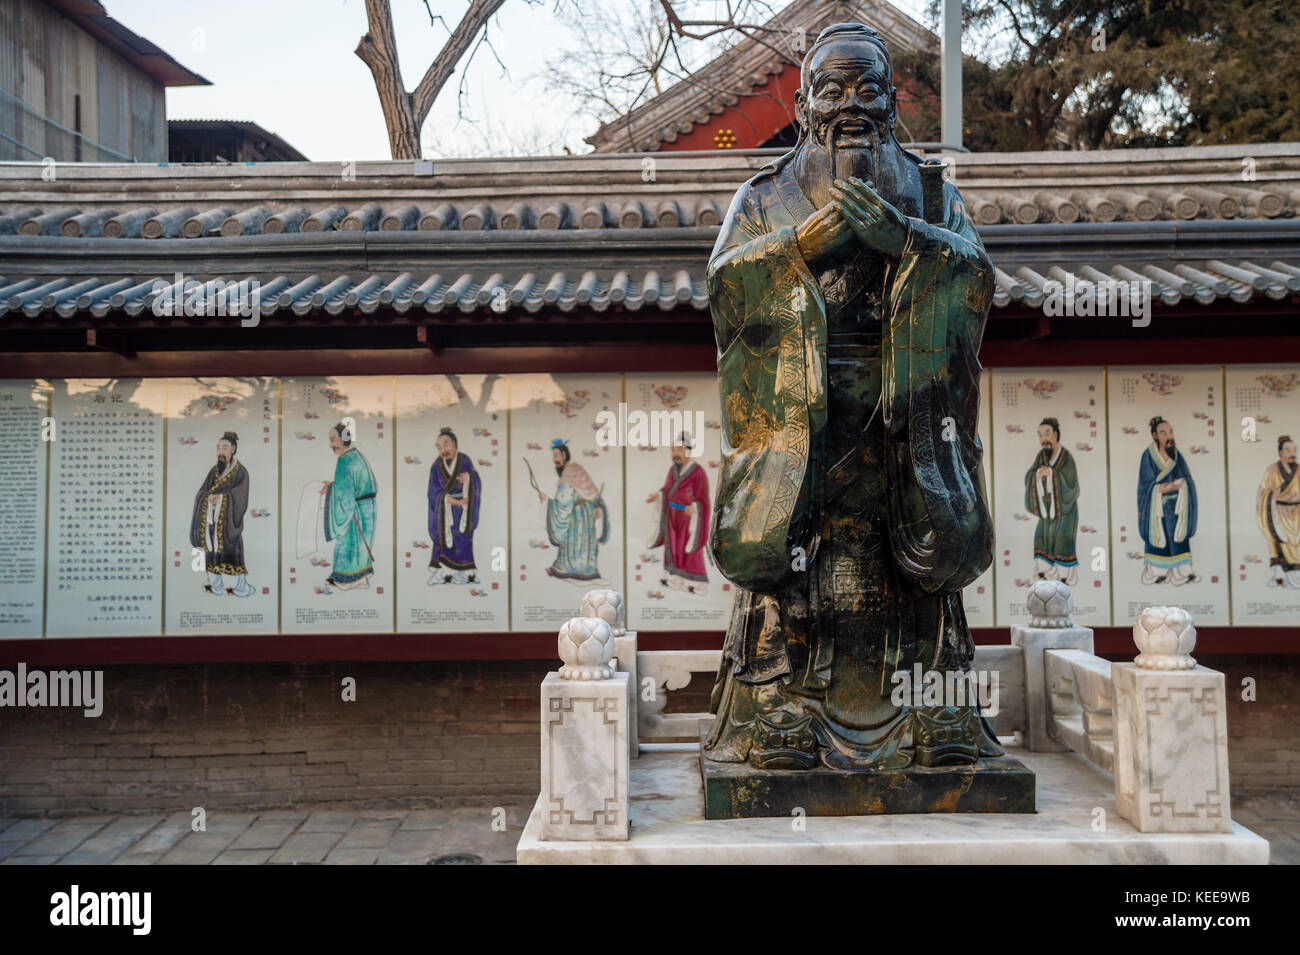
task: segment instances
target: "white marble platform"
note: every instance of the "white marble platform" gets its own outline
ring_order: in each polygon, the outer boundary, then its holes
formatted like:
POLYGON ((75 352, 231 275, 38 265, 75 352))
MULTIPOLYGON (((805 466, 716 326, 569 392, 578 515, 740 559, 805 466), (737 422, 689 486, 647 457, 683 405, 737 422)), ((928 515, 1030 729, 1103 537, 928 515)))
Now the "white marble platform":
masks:
POLYGON ((789 818, 704 821, 697 746, 686 744, 643 744, 640 758, 632 764, 630 783, 630 839, 625 842, 540 842, 540 809, 535 806, 516 849, 519 864, 1266 864, 1270 853, 1267 841, 1234 822, 1228 833, 1140 833, 1116 812, 1113 778, 1073 753, 1033 753, 1005 739, 1007 751, 1037 774, 1037 814, 1013 815, 963 813, 806 818, 800 832, 789 818), (1096 806, 1105 810, 1105 831, 1093 830, 1096 806))

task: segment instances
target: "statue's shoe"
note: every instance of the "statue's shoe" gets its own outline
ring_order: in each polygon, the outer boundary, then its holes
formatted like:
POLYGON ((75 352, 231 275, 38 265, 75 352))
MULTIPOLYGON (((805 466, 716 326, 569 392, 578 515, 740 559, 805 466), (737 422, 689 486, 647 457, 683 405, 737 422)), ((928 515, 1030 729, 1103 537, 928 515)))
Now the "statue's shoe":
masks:
POLYGON ((253 595, 256 591, 254 587, 248 583, 244 575, 240 575, 233 587, 228 592, 237 597, 244 598, 253 595))

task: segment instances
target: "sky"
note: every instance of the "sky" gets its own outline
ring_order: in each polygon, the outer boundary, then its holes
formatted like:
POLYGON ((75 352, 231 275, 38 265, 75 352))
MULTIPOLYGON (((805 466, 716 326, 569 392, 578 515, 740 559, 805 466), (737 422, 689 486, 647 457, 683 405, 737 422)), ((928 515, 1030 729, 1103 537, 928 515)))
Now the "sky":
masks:
MULTIPOLYGON (((212 82, 212 87, 176 87, 167 91, 167 117, 174 119, 248 119, 279 135, 313 161, 353 161, 391 158, 387 136, 371 73, 353 51, 367 28, 364 0, 102 0, 109 14, 212 82)), ((540 153, 591 151, 583 141, 597 126, 589 116, 578 114, 575 103, 545 88, 543 73, 547 57, 575 41, 569 28, 555 17, 551 0, 533 6, 520 0, 507 0, 488 28, 499 62, 486 47, 444 87, 423 130, 425 157, 504 154, 522 148, 540 153), (466 95, 458 105, 462 78, 466 95)), ((422 0, 391 0, 405 88, 415 86, 448 35, 442 25, 432 25, 422 0)), ((430 0, 429 6, 453 25, 466 7, 464 0, 430 0)), ((922 0, 894 0, 895 5, 922 21, 922 0)), ((605 4, 648 3, 652 0, 583 0, 605 4)))

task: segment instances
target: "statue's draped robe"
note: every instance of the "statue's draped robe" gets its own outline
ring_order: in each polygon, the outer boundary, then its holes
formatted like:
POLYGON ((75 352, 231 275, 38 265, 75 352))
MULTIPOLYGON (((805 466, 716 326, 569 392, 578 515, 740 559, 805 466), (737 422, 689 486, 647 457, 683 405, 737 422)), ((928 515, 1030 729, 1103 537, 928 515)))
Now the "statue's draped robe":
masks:
POLYGON ((559 550, 548 572, 551 576, 572 580, 594 580, 600 578, 598 563, 598 546, 608 542, 610 530, 609 513, 599 491, 586 470, 575 462, 568 461, 560 474, 555 496, 547 500, 546 523, 549 542, 559 550))
POLYGON ((1139 469, 1138 492, 1139 526, 1145 545, 1144 563, 1154 568, 1164 570, 1191 563, 1190 545, 1197 528, 1197 503, 1195 486, 1183 455, 1175 449, 1171 457, 1166 457, 1154 442, 1143 453, 1139 469), (1179 489, 1162 492, 1158 486, 1181 479, 1186 483, 1179 489))
POLYGON ((1300 467, 1288 467, 1279 460, 1268 467, 1260 484, 1257 505, 1257 521, 1268 542, 1270 550, 1270 566, 1276 568, 1275 575, 1280 575, 1288 587, 1300 587, 1300 467))
POLYGON ((461 571, 474 570, 473 537, 479 519, 481 480, 467 454, 458 451, 450 465, 440 455, 431 466, 428 487, 428 530, 432 545, 429 568, 442 566, 461 571), (468 479, 462 484, 460 479, 463 474, 468 479), (459 502, 460 506, 453 506, 453 501, 459 502))
POLYGON ((708 534, 710 511, 707 475, 702 467, 692 460, 679 471, 676 466, 670 466, 663 486, 660 491, 658 504, 660 511, 657 534, 650 545, 653 549, 664 545, 665 573, 690 581, 704 582, 708 580, 704 549, 708 534))
POLYGON ((327 492, 324 510, 324 528, 326 541, 334 541, 333 562, 330 578, 341 583, 353 583, 373 574, 371 555, 374 539, 377 485, 372 469, 360 451, 353 446, 337 457, 333 482, 327 492))
POLYGON ((1025 507, 1038 521, 1034 537, 1034 557, 1040 573, 1046 570, 1054 579, 1064 579, 1065 573, 1077 567, 1076 540, 1077 536, 1079 487, 1076 465, 1069 451, 1059 444, 1055 451, 1041 449, 1025 477, 1025 507), (1043 465, 1052 469, 1049 477, 1039 477, 1037 471, 1043 465))
POLYGON ((235 576, 246 574, 245 557, 242 534, 249 493, 249 475, 238 459, 234 459, 223 474, 215 464, 209 471, 196 495, 192 513, 190 535, 191 545, 205 551, 205 568, 209 574, 235 576), (209 502, 210 495, 218 495, 221 501, 215 506, 209 502))
MULTIPOLYGON (((920 663, 925 669, 967 671, 974 649, 959 593, 991 564, 993 533, 983 485, 977 425, 980 341, 994 287, 992 267, 954 186, 937 180, 923 197, 919 171, 908 155, 908 191, 893 204, 910 217, 906 248, 894 262, 855 240, 810 268, 797 245, 796 227, 815 210, 793 176, 789 155, 742 186, 728 211, 708 268, 709 293, 718 348, 724 443, 712 538, 715 563, 740 588, 712 706, 718 715, 706 747, 710 759, 737 762, 749 758, 757 719, 798 720, 810 714, 823 764, 840 768, 911 764, 924 715, 891 702, 892 674, 920 663), (924 206, 937 224, 918 219, 924 206)), ((937 714, 961 722, 981 754, 1000 755, 992 729, 969 707, 937 714)))

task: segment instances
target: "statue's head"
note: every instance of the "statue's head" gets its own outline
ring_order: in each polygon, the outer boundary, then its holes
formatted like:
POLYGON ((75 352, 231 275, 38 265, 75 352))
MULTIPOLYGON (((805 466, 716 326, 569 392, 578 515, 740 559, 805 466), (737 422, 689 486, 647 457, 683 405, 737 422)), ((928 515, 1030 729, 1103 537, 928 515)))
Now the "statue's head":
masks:
POLYGON ((897 115, 897 104, 890 58, 883 39, 876 31, 860 23, 841 23, 824 28, 806 54, 802 66, 800 90, 796 93, 796 112, 800 145, 827 151, 833 158, 832 168, 854 175, 873 165, 882 142, 891 140, 897 115))

